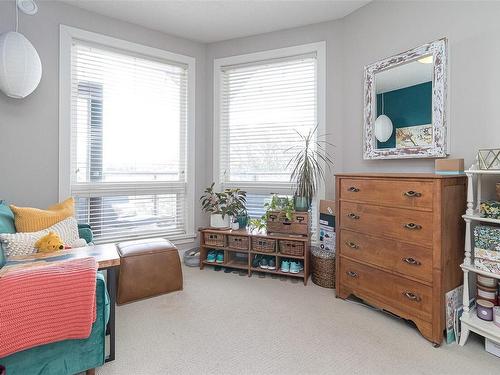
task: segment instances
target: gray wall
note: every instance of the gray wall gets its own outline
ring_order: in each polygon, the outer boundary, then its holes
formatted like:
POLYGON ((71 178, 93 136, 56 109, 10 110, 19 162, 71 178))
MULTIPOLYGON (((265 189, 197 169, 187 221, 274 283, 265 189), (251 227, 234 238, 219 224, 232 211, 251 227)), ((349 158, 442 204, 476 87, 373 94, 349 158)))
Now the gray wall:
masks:
MULTIPOLYGON (((43 76, 40 84, 33 94, 22 100, 12 99, 0 94, 0 198, 21 205, 33 205, 37 207, 45 207, 58 201, 58 144, 59 70, 58 66, 59 52, 59 25, 63 24, 194 57, 196 58, 196 196, 199 196, 207 181, 206 169, 204 160, 207 153, 205 117, 205 45, 143 28, 132 24, 88 12, 66 4, 44 1, 39 4, 39 13, 33 17, 20 15, 20 31, 30 40, 39 53, 43 67, 43 76)), ((15 26, 14 6, 15 1, 0 1, 0 33, 13 30, 15 26)), ((201 225, 206 216, 197 211, 195 225, 201 225)))
MULTIPOLYGON (((212 91, 213 84, 212 59, 216 58, 324 40, 327 44, 327 130, 335 147, 335 171, 356 172, 362 171, 383 172, 433 172, 434 160, 404 160, 366 161, 362 159, 363 67, 378 60, 445 36, 449 38, 450 66, 450 100, 449 123, 451 138, 451 157, 464 157, 467 165, 471 164, 478 147, 500 147, 500 126, 496 112, 500 79, 500 23, 497 18, 500 13, 500 2, 402 1, 375 1, 341 20, 250 37, 210 44, 207 51, 207 74, 208 80, 207 124, 212 123, 213 116, 212 91)), ((329 179, 326 191, 328 197, 333 197, 333 178, 329 179)))
POLYGON ((497 113, 500 82, 500 23, 498 19, 500 12, 500 2, 484 2, 417 1, 411 2, 375 2, 344 18, 343 83, 343 141, 344 171, 433 172, 434 160, 406 160, 362 161, 362 114, 363 98, 362 75, 364 66, 380 59, 442 37, 449 37, 449 93, 450 97, 449 124, 451 139, 451 156, 464 158, 467 166, 471 165, 478 147, 500 147, 500 125, 497 113))

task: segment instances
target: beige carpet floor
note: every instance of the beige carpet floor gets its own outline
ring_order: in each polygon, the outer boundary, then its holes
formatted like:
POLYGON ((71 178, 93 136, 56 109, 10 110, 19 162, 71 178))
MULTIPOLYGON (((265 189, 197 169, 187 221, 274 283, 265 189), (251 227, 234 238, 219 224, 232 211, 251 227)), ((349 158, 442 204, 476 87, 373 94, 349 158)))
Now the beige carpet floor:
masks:
POLYGON ((316 286, 311 282, 307 285, 277 279, 242 276, 213 271, 210 266, 202 270, 184 267, 184 291, 117 307, 117 359, 97 370, 98 375, 183 374, 434 374, 500 374, 500 359, 484 351, 483 340, 473 333, 464 347, 453 344, 434 348, 408 323, 366 307, 334 298, 334 291, 316 286))

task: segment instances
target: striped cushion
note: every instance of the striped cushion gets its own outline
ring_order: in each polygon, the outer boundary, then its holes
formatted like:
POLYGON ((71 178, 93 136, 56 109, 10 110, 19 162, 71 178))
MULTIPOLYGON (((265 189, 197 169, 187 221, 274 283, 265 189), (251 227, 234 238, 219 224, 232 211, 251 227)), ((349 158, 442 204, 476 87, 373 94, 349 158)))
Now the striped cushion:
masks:
POLYGON ((55 232, 58 234, 65 245, 76 246, 83 246, 78 242, 79 238, 76 218, 70 217, 46 229, 35 232, 20 232, 12 234, 0 234, 0 240, 4 245, 5 253, 6 257, 15 256, 29 255, 37 252, 34 246, 36 241, 47 234, 51 231, 55 232))
POLYGON ((64 201, 55 205, 51 206, 46 210, 29 207, 17 207, 13 205, 9 206, 14 213, 16 232, 34 232, 43 230, 71 216, 74 216, 74 199, 71 197, 64 201))

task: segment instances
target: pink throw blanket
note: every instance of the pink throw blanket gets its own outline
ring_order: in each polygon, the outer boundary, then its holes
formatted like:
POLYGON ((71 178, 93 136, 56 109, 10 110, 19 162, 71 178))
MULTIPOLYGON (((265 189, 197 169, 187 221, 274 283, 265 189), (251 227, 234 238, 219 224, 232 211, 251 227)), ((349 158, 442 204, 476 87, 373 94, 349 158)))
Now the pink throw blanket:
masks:
POLYGON ((53 263, 36 263, 28 267, 16 267, 2 273, 0 277, 0 358, 29 348, 62 340, 87 338, 90 334, 96 315, 95 296, 97 264, 94 258, 84 258, 53 263))

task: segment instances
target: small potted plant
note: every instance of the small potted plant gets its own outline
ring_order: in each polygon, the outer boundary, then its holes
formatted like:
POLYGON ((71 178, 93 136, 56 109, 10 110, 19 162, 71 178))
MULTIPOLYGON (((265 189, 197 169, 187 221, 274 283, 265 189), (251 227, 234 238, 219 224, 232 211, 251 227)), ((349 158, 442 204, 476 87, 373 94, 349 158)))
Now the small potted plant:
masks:
POLYGON ((239 189, 226 189, 222 192, 216 192, 214 189, 215 183, 212 183, 211 186, 206 188, 201 198, 200 198, 203 210, 211 214, 210 219, 210 226, 216 228, 230 228, 230 221, 231 217, 236 217, 239 212, 246 209, 246 192, 242 191, 239 189))
POLYGON ((294 202, 295 210, 301 212, 305 212, 309 210, 314 196, 316 195, 320 181, 325 179, 325 173, 324 166, 330 168, 333 162, 327 152, 326 147, 329 143, 324 139, 325 135, 316 137, 317 126, 306 135, 298 134, 301 140, 301 145, 292 147, 288 150, 295 150, 296 154, 289 162, 287 166, 292 166, 291 180, 295 186, 294 202))

